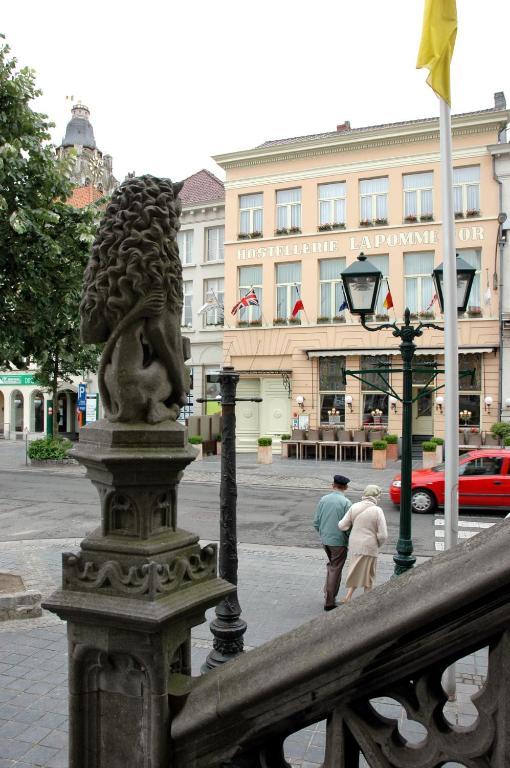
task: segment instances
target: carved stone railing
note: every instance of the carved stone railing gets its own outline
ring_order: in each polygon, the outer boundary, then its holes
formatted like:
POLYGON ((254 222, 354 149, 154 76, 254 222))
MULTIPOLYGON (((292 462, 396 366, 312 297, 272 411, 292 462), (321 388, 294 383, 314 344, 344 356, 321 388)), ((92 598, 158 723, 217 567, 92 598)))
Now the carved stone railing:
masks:
POLYGON ((508 768, 510 764, 510 522, 505 521, 450 551, 436 557, 407 574, 394 579, 356 601, 276 639, 193 682, 192 688, 171 725, 171 768, 285 768, 283 742, 292 733, 327 718, 324 768, 358 768, 360 752, 371 768, 438 768, 451 761, 468 768, 508 768), (487 645, 490 651, 487 682, 473 700, 479 716, 471 727, 454 727, 442 712, 448 699, 440 683, 444 669, 459 658, 487 645), (427 734, 422 742, 410 744, 399 734, 397 721, 380 716, 370 701, 380 696, 392 697, 404 707, 409 718, 425 727, 427 734))

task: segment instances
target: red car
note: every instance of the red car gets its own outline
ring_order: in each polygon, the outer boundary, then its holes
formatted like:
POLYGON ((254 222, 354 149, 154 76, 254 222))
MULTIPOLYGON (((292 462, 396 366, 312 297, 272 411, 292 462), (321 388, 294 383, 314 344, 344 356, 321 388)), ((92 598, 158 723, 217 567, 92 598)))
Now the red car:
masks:
MULTIPOLYGON (((496 508, 500 510, 510 510, 510 451, 502 449, 471 450, 459 459, 459 508, 496 508)), ((444 463, 430 469, 412 471, 412 485, 411 508, 414 513, 429 513, 444 505, 444 463)), ((391 484, 389 492, 391 499, 396 505, 400 505, 400 475, 397 475, 391 484)))

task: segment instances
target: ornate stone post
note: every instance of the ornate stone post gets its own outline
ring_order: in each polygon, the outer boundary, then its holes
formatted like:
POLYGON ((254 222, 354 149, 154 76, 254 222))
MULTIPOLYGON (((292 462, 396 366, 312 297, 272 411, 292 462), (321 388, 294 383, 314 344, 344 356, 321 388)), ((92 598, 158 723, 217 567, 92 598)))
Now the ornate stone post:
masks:
POLYGON ((169 735, 170 719, 190 687, 190 629, 205 620, 205 612, 236 589, 216 576, 216 547, 199 547, 198 536, 177 528, 177 489, 184 469, 196 456, 188 442, 185 428, 175 421, 188 387, 184 360, 187 355, 179 330, 182 307, 182 276, 175 235, 179 225, 180 202, 177 197, 180 186, 165 180, 146 177, 128 180, 114 193, 99 230, 86 274, 81 310, 84 341, 106 341, 99 369, 100 390, 108 418, 83 429, 74 456, 86 467, 88 476, 99 491, 102 525, 83 540, 79 554, 63 554, 63 585, 43 605, 68 621, 70 718, 70 768, 167 768, 172 765, 169 735))

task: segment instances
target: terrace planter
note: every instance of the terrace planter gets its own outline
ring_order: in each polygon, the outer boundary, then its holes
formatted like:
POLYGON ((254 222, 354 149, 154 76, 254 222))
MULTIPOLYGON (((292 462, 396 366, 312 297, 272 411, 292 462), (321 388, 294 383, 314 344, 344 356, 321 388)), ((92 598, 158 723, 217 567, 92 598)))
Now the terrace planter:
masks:
POLYGON ((385 469, 387 464, 387 448, 382 450, 380 449, 373 449, 372 456, 372 469, 385 469))
POLYGON ((439 463, 437 459, 437 448, 433 451, 423 451, 422 456, 422 463, 423 469, 429 469, 435 466, 439 463))
POLYGON ((262 464, 268 464, 272 463, 272 445, 264 446, 258 445, 257 463, 262 464))
POLYGON ((386 457, 388 461, 398 461, 398 443, 388 443, 386 450, 386 457))

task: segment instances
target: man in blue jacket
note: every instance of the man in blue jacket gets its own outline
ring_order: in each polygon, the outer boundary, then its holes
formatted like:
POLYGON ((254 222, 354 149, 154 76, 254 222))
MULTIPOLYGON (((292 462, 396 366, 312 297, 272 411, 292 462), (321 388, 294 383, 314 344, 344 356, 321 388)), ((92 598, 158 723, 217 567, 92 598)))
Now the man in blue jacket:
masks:
POLYGON ((348 534, 339 530, 338 523, 344 516, 351 506, 351 501, 345 497, 344 493, 347 489, 350 479, 342 475, 335 475, 332 484, 333 492, 326 495, 321 498, 314 517, 314 528, 318 531, 328 559, 326 580, 324 590, 325 598, 324 611, 332 610, 337 606, 335 599, 339 590, 342 572, 347 557, 348 545, 348 534))

